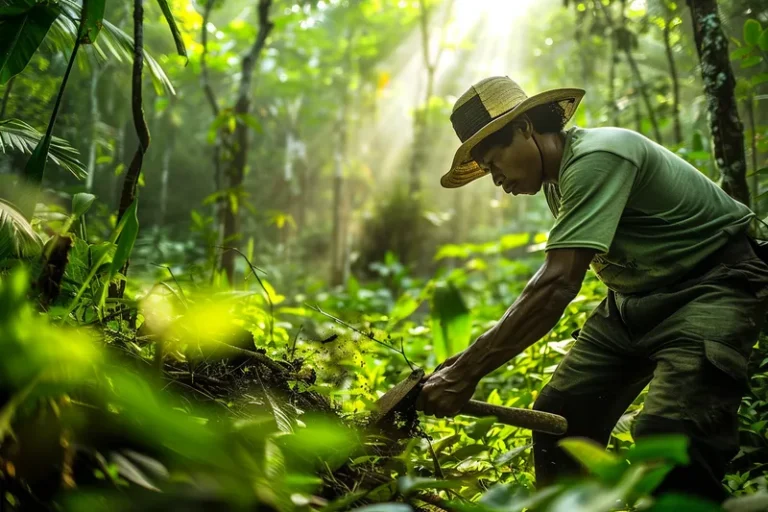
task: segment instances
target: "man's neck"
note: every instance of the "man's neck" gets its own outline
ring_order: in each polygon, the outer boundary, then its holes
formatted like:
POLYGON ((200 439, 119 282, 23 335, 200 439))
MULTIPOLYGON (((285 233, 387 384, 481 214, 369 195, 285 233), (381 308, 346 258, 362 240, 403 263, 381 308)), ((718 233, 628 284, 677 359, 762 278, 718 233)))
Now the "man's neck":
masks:
POLYGON ((558 183, 560 166, 564 151, 566 135, 565 130, 560 132, 543 134, 534 133, 534 137, 536 141, 542 156, 544 181, 552 183, 558 183))

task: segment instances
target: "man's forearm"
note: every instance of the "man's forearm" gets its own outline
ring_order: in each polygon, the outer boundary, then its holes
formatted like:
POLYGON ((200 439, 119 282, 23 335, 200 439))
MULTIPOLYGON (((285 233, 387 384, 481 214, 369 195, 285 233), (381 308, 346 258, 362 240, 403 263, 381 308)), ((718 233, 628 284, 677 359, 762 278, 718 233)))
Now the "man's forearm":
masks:
POLYGON ((530 281, 521 295, 507 311, 497 324, 483 335, 464 352, 455 364, 464 369, 464 373, 471 378, 478 381, 486 375, 507 362, 547 334, 558 322, 564 310, 579 291, 572 286, 568 287, 556 279, 547 280, 541 276, 530 281))

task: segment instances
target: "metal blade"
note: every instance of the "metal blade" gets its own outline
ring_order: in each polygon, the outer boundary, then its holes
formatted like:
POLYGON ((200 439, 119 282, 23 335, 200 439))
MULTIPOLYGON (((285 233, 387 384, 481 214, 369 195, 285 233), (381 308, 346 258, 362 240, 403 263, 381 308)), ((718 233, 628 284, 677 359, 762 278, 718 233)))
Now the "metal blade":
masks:
POLYGON ((376 407, 376 411, 372 414, 370 424, 376 424, 383 418, 398 407, 412 390, 421 382, 424 376, 424 369, 417 369, 412 372, 409 377, 397 384, 383 395, 377 402, 376 407))

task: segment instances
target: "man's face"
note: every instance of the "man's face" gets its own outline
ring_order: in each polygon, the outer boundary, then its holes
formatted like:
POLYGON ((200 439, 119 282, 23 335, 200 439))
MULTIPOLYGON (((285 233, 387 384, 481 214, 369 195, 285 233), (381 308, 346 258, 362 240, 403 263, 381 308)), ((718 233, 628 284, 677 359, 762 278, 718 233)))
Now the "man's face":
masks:
POLYGON ((541 189, 543 180, 541 157, 537 146, 530 131, 526 134, 523 130, 516 130, 511 144, 504 146, 495 146, 486 152, 480 165, 491 172, 494 184, 503 188, 506 193, 534 195, 541 189))

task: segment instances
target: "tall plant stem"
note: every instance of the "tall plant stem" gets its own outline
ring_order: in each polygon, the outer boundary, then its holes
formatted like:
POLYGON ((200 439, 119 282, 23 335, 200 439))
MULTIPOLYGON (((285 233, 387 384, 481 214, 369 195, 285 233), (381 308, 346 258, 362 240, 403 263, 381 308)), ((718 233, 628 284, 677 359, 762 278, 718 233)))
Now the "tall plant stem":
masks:
POLYGON ((14 76, 7 82, 2 101, 2 103, 0 106, 0 120, 3 120, 5 118, 5 114, 9 100, 11 91, 17 75, 14 76))
MULTIPOLYGON (((150 136, 143 110, 142 77, 144 59, 143 48, 143 0, 134 0, 134 48, 132 78, 132 112, 134 125, 138 139, 138 145, 125 177, 122 189, 119 207, 118 218, 118 223, 131 204, 136 200, 138 183, 144 156, 150 144, 150 136)), ((111 295, 122 296, 124 289, 124 281, 117 288, 112 290, 111 295)), ((127 260, 121 271, 123 275, 127 274, 129 262, 127 260)))
MULTIPOLYGON (((242 70, 237 99, 234 108, 235 117, 238 117, 233 138, 235 151, 227 173, 230 196, 238 196, 242 190, 249 147, 248 127, 243 120, 245 116, 250 115, 252 82, 255 69, 265 45, 266 41, 274 26, 269 14, 273 0, 259 0, 258 6, 259 26, 258 34, 253 44, 242 60, 242 70)), ((240 223, 239 212, 232 200, 224 211, 224 225, 223 242, 229 245, 238 246, 237 240, 240 235, 240 223)), ((222 267, 226 274, 230 284, 234 283, 234 271, 235 251, 227 250, 222 255, 222 267)))

